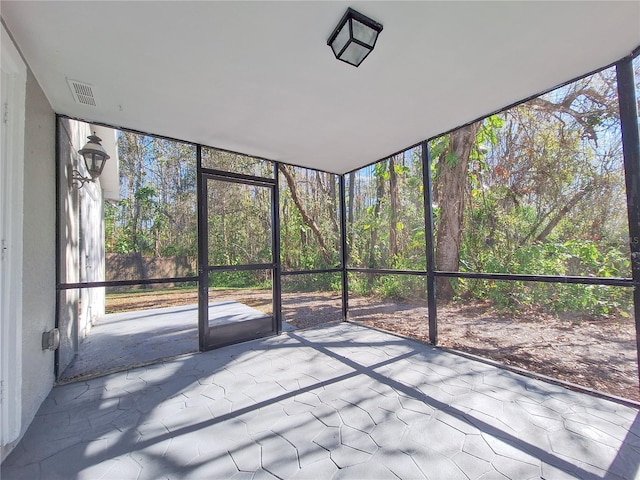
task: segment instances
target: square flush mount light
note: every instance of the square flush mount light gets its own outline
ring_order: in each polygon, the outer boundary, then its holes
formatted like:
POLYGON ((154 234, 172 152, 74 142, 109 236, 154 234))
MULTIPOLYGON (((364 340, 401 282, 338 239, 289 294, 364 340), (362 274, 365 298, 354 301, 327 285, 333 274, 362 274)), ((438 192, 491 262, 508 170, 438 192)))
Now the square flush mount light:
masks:
POLYGON ((383 26, 349 7, 345 14, 329 38, 327 44, 331 47, 336 58, 347 63, 358 67, 374 48, 378 35, 382 31, 383 26))

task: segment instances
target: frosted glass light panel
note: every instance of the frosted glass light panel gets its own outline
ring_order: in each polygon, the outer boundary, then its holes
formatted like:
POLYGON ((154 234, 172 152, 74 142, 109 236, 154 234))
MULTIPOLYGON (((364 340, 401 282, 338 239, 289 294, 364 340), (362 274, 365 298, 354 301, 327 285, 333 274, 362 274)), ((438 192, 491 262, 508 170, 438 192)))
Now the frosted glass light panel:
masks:
POLYGON ((362 23, 356 20, 352 20, 352 28, 353 38, 373 48, 375 44, 378 35, 377 31, 362 23))

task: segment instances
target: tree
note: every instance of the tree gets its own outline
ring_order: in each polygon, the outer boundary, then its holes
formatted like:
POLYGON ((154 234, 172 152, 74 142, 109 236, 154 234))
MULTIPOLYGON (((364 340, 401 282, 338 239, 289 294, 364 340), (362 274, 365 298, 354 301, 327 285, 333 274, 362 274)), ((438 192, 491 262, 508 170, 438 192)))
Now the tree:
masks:
MULTIPOLYGON (((624 238, 624 213, 619 205, 624 204, 619 126, 614 70, 610 69, 583 79, 479 122, 464 127, 431 143, 434 165, 434 196, 437 218, 436 262, 439 270, 468 270, 498 272, 551 274, 597 274, 597 263, 572 260, 574 254, 561 253, 565 247, 557 242, 573 242, 577 239, 607 239, 609 247, 601 242, 595 250, 603 253, 610 248, 619 251, 623 245, 618 239, 624 238), (588 262, 592 270, 584 270, 588 262)), ((438 297, 443 300, 451 300, 456 292, 449 282, 438 283, 438 297)))
POLYGON ((389 225, 390 229, 389 234, 389 250, 388 254, 391 259, 395 259, 399 255, 398 236, 398 214, 400 207, 398 180, 398 174, 396 168, 395 157, 393 156, 389 158, 389 186, 390 208, 390 221, 389 225))
POLYGON ((339 242, 340 228, 338 222, 337 193, 337 175, 285 165, 280 165, 280 172, 285 180, 286 188, 281 184, 280 197, 282 206, 281 211, 281 247, 285 261, 283 267, 298 270, 325 268, 332 268, 339 264, 340 240, 339 242), (289 202, 293 203, 293 209, 289 202))
POLYGON ((120 163, 120 192, 121 200, 112 204, 106 210, 107 220, 107 251, 119 253, 138 253, 145 256, 185 255, 195 262, 197 255, 196 185, 195 148, 189 145, 123 131, 118 133, 118 147, 120 163))
MULTIPOLYGON (((464 209, 468 193, 468 179, 471 154, 482 122, 475 122, 451 133, 449 138, 448 145, 443 147, 435 162, 437 183, 435 181, 434 197, 440 212, 436 233, 436 269, 444 271, 457 271, 459 267, 464 209)), ((438 282, 437 298, 448 301, 452 299, 455 293, 450 281, 438 282)))

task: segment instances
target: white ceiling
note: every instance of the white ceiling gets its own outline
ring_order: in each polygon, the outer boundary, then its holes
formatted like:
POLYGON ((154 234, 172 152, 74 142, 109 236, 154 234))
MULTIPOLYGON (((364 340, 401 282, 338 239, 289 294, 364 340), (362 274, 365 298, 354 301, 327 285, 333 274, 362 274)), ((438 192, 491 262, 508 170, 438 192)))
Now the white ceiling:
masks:
POLYGON ((1 1, 0 13, 52 105, 58 113, 339 173, 349 171, 624 57, 640 44, 640 1, 502 2, 263 2, 1 1), (325 42, 349 5, 384 25, 375 50, 358 69, 336 60, 325 42), (66 78, 87 82, 95 87, 97 107, 74 103, 66 78))

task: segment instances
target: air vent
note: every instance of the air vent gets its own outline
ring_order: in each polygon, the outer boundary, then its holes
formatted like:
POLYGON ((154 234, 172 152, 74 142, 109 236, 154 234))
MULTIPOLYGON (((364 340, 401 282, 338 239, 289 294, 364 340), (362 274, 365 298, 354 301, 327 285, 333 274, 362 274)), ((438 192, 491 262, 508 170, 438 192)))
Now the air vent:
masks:
POLYGON ((67 80, 73 96, 76 102, 85 105, 96 106, 96 102, 94 94, 95 90, 95 87, 85 83, 74 80, 68 79, 67 80))

